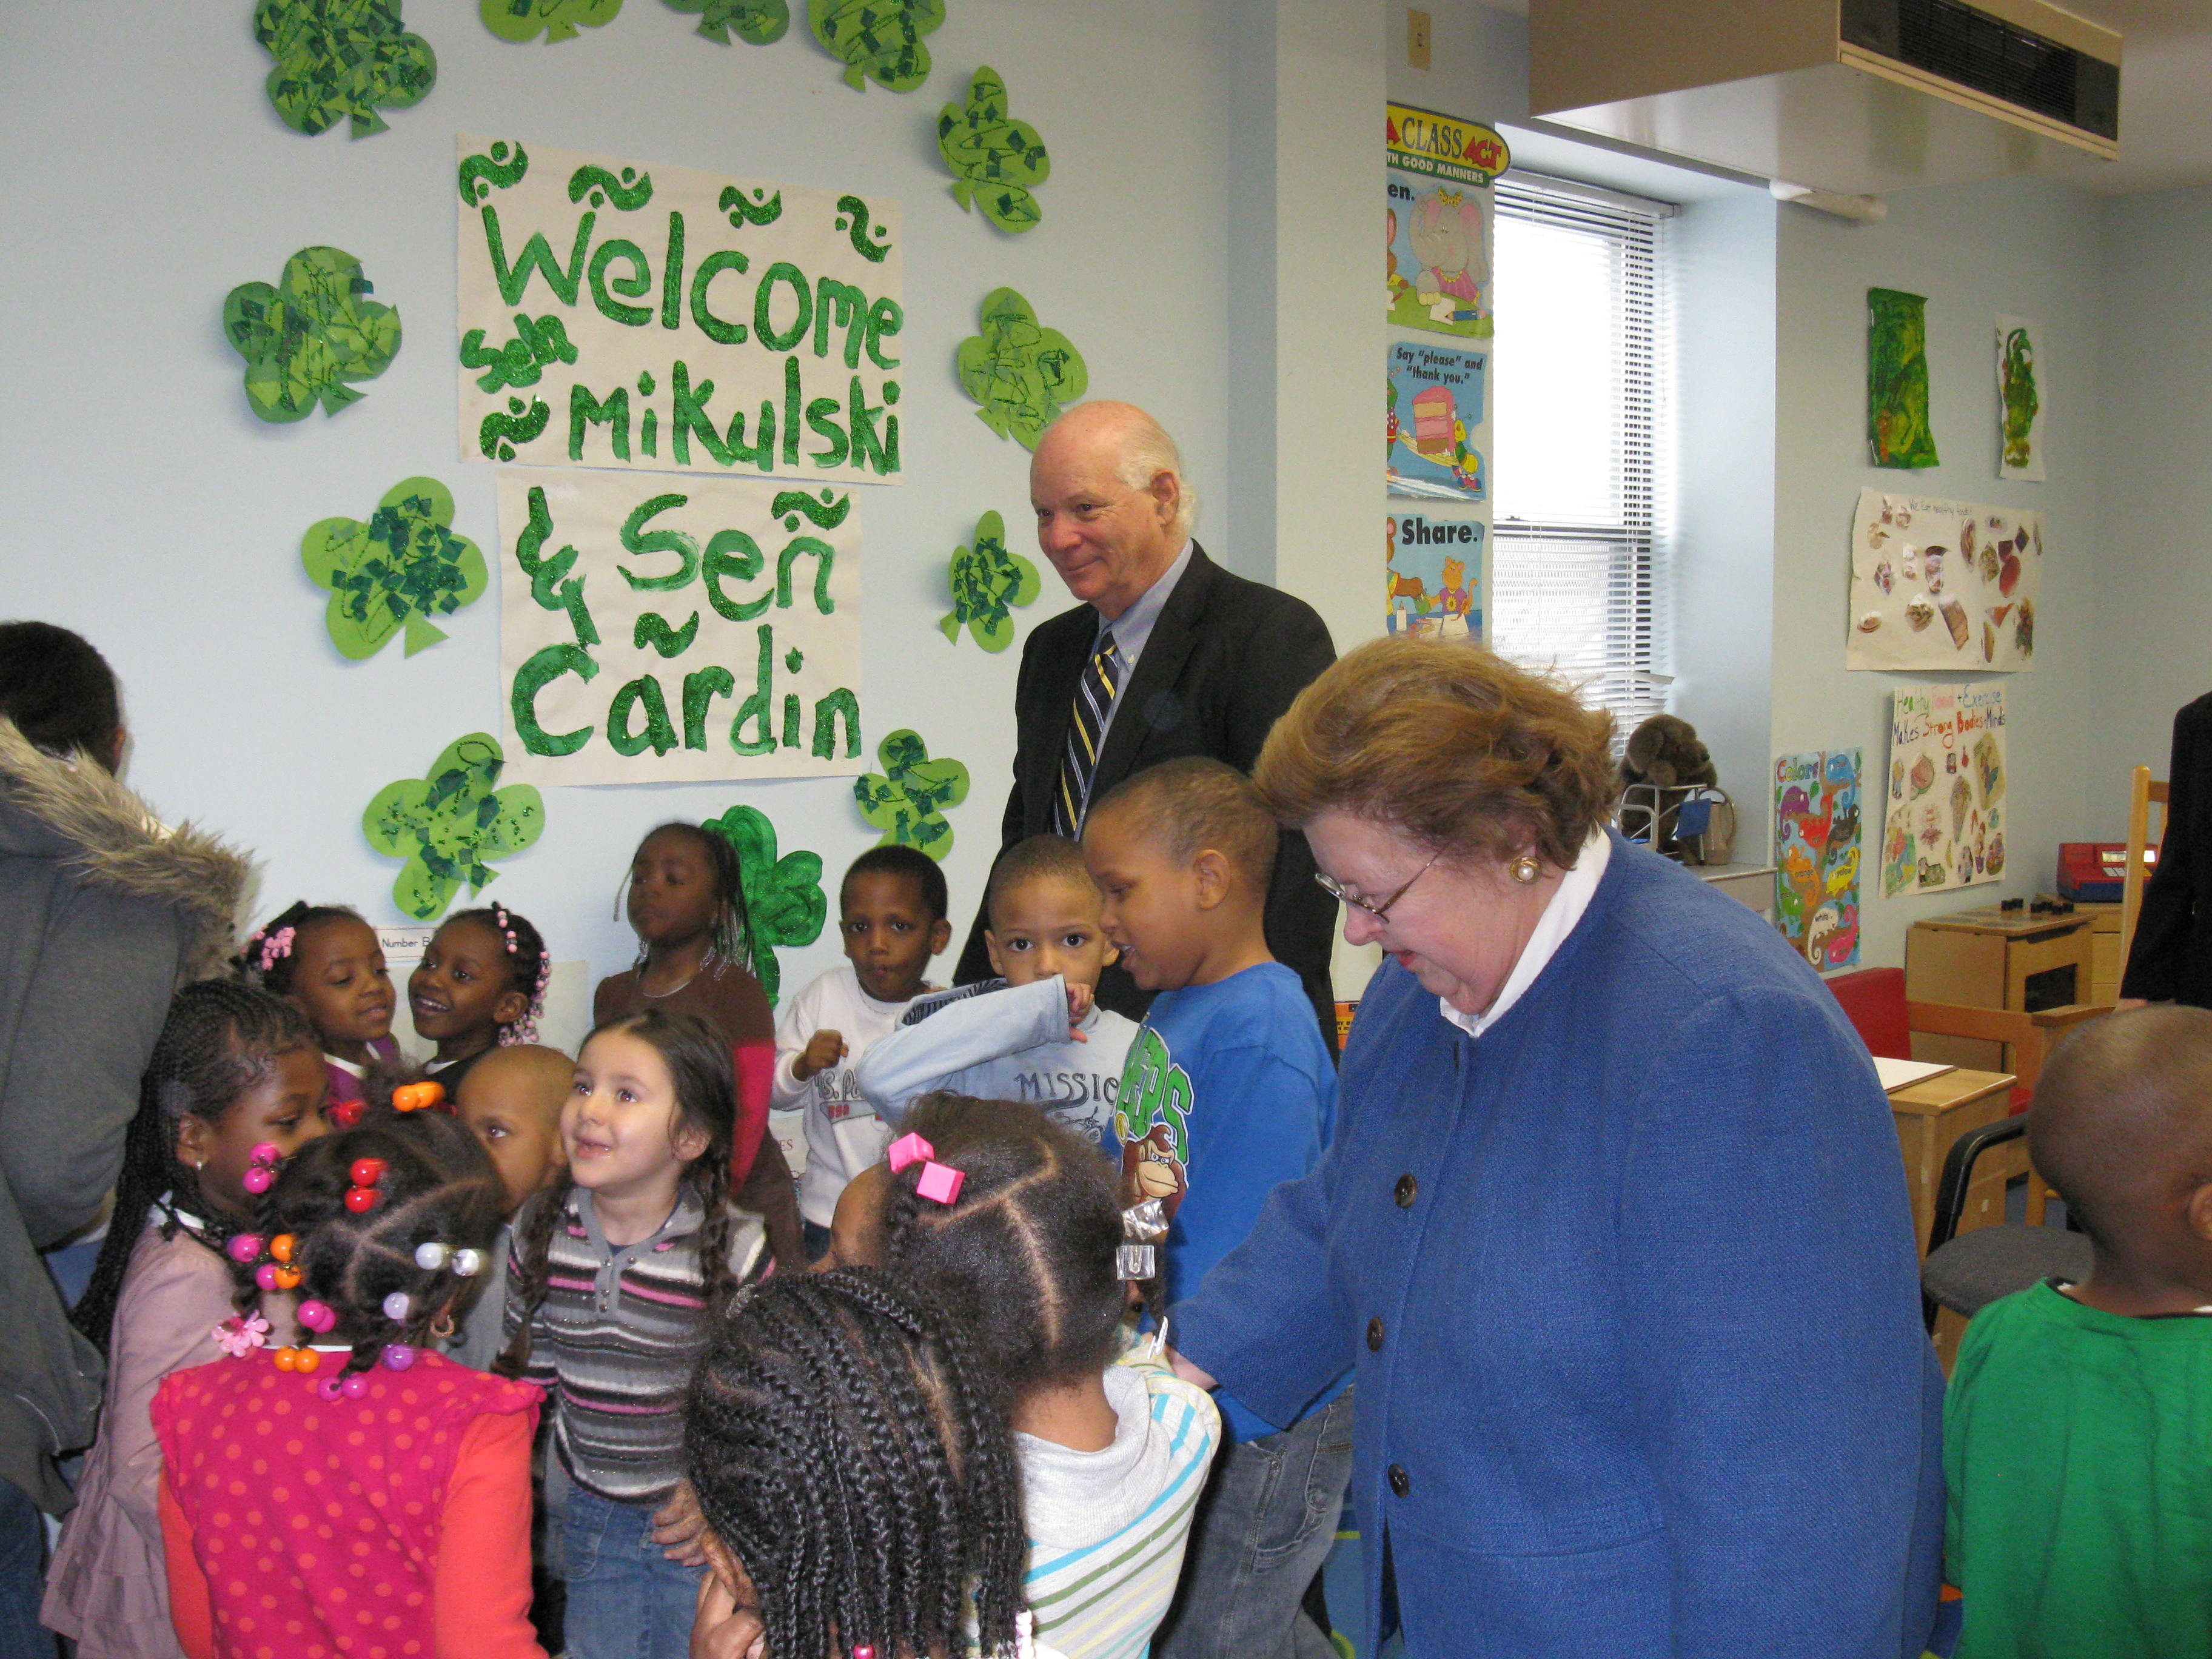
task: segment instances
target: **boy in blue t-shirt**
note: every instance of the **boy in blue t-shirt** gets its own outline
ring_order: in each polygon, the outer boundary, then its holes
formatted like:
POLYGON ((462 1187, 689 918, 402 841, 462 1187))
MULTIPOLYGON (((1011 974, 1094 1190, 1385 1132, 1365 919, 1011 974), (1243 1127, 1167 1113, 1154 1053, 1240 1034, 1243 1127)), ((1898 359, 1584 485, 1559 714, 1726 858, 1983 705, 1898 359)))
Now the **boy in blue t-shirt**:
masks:
MULTIPOLYGON (((1247 1238, 1271 1189, 1313 1169, 1333 1133, 1335 1075, 1297 973, 1274 960, 1264 939, 1263 909, 1277 840, 1277 828, 1247 777, 1219 761, 1194 757, 1167 762, 1126 780, 1091 807, 1082 835, 1085 860, 1104 896, 1104 930, 1139 986, 1158 994, 1128 1056, 1114 1113, 1128 1200, 1158 1198, 1170 1221, 1165 1251, 1169 1300, 1188 1295, 1210 1267, 1247 1238)), ((1290 1652, 1302 1596, 1328 1551, 1350 1471, 1352 1426, 1347 1373, 1319 1396, 1297 1424, 1278 1428, 1224 1391, 1217 1395, 1231 1448, 1218 1462, 1193 1539, 1180 1595, 1153 1643, 1161 1659, 1290 1652)), ((1327 1645, 1318 1629, 1305 1630, 1295 1646, 1327 1645)))

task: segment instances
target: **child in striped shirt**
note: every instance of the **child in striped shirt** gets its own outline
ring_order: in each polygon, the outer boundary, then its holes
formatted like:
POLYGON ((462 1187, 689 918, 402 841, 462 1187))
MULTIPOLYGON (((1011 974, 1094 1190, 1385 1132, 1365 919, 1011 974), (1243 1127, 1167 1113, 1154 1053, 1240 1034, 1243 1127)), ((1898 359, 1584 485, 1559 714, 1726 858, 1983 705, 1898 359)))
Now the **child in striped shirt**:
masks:
POLYGON ((1132 1351, 1121 1321, 1129 1294, 1118 1262, 1125 1232, 1113 1175, 1090 1139, 1021 1103, 934 1094, 918 1101, 902 1126, 916 1141, 897 1141, 873 1229, 861 1229, 860 1249, 933 1286, 948 1304, 969 1312, 984 1361, 999 1373, 1010 1397, 1030 1545, 1025 1588, 1038 1640, 1073 1659, 1142 1659, 1176 1588, 1189 1528, 1220 1435, 1218 1413, 1208 1394, 1173 1376, 1151 1340, 1132 1351))
POLYGON ((736 1109, 732 1049, 697 1016, 653 1010, 605 1023, 584 1042, 560 1126, 567 1172, 519 1213, 509 1276, 503 1370, 550 1390, 553 1423, 549 1505, 555 1509, 568 1589, 566 1640, 571 1659, 685 1659, 703 1560, 697 1506, 681 1479, 682 1401, 694 1362, 732 1303, 768 1267, 762 1221, 728 1200, 726 1177, 736 1109))

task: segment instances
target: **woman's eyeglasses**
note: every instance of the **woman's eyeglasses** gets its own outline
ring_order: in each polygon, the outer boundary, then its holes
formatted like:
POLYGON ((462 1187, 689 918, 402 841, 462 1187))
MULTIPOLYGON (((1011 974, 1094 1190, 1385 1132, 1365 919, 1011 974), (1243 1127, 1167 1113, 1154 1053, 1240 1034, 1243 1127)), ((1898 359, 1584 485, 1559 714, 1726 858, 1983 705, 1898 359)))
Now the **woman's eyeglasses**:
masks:
POLYGON ((1410 878, 1386 899, 1379 902, 1370 902, 1325 872, 1316 871, 1314 877, 1317 884, 1334 898, 1366 912, 1378 922, 1387 921, 1390 911, 1443 854, 1439 848, 1410 878))

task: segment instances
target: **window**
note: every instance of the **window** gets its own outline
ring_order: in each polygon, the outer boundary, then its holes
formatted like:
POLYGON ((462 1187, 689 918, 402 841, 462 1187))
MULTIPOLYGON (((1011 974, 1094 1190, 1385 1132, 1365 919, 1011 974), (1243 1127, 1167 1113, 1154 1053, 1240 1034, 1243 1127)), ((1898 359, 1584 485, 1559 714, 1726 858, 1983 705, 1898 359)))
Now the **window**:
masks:
POLYGON ((1615 714, 1621 737, 1666 702, 1668 584, 1655 533, 1666 410, 1662 370, 1668 346, 1658 275, 1666 204, 1534 175, 1510 173, 1497 181, 1494 513, 1492 644, 1504 655, 1533 667, 1553 668, 1615 714))

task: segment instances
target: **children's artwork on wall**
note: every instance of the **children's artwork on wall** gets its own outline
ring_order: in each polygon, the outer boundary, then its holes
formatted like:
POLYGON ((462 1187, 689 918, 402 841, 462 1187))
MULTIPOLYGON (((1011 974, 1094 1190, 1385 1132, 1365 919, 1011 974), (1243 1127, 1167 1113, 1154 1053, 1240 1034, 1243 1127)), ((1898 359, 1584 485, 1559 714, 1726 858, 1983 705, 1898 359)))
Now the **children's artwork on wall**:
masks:
POLYGON ((943 813, 965 799, 970 778, 966 765, 951 758, 931 759, 925 742, 912 730, 899 730, 886 736, 878 749, 884 772, 863 774, 854 784, 854 798, 866 821, 881 833, 878 844, 911 846, 941 861, 953 845, 953 830, 943 813))
POLYGON ((788 0, 664 0, 677 11, 701 15, 697 33, 724 45, 729 44, 732 33, 749 44, 761 46, 779 40, 788 29, 790 16, 788 0))
POLYGON ((764 813, 749 805, 734 805, 717 818, 707 820, 702 828, 726 840, 736 852, 750 945, 750 966, 771 1006, 778 1000, 781 976, 776 946, 794 947, 812 944, 820 935, 826 918, 826 896, 821 885, 823 862, 818 854, 799 849, 778 858, 776 830, 764 813))
POLYGON ((1482 586, 1486 525, 1480 520, 1406 513, 1386 519, 1386 634, 1480 642, 1483 634, 1482 586))
POLYGON ((1389 494, 1398 496, 1480 501, 1488 498, 1485 459, 1474 446, 1473 435, 1484 419, 1484 386, 1487 354, 1410 340, 1389 342, 1386 428, 1389 494))
POLYGON ((287 261, 278 287, 258 281, 239 285, 226 298, 223 317, 225 334, 246 362, 244 386, 250 408, 260 420, 279 423, 302 420, 318 403, 331 416, 364 394, 346 383, 376 378, 390 365, 402 342, 398 310, 366 297, 374 290, 358 259, 337 248, 317 246, 302 248, 287 261))
POLYGON ((402 25, 400 0, 260 0, 254 12, 254 36, 276 61, 264 82, 272 106, 289 127, 313 137, 349 118, 355 138, 387 130, 380 109, 405 109, 422 100, 435 82, 436 58, 428 43, 402 25))
POLYGON ((1087 386, 1087 365, 1071 341, 1057 330, 1042 326, 1030 301, 1012 288, 1000 288, 988 295, 980 307, 981 332, 963 341, 957 350, 957 369, 963 391, 979 405, 978 418, 1002 437, 1011 437, 1032 451, 1045 428, 1070 404, 1080 399, 1087 386))
POLYGON ((1000 228, 1017 234, 1030 229, 1041 221, 1042 210, 1031 191, 1049 176, 1048 149, 1032 125, 1010 118, 1007 89, 996 71, 986 65, 975 71, 965 102, 944 105, 938 125, 939 150, 955 179, 950 192, 964 210, 973 203, 1000 228))
POLYGON ((930 73, 931 57, 922 38, 939 28, 945 18, 945 0, 807 0, 810 27, 822 48, 848 66, 842 78, 854 89, 865 91, 865 80, 872 79, 892 92, 908 92, 920 87, 930 73))
POLYGON ((1488 337, 1493 331, 1491 264, 1492 179, 1510 163, 1506 142, 1486 126, 1407 106, 1390 104, 1386 112, 1386 290, 1389 320, 1401 326, 1476 337, 1488 337))
POLYGON ((480 597, 489 583, 486 562, 477 545, 452 531, 454 502, 448 489, 434 478, 418 477, 403 480, 387 491, 368 521, 333 516, 309 528, 301 543, 301 559, 309 578, 331 593, 325 622, 332 642, 343 656, 358 661, 375 655, 394 635, 404 633, 408 657, 447 637, 429 619, 448 615, 480 597))
POLYGON ((631 478, 617 473, 502 471, 498 479, 501 546, 501 678, 512 778, 540 785, 728 781, 853 775, 860 770, 860 520, 853 495, 730 479, 631 478))
POLYGON ((406 860, 393 884, 393 898, 404 914, 424 921, 442 914, 465 882, 474 894, 498 875, 491 862, 524 851, 539 838, 544 825, 544 803, 538 789, 521 784, 501 785, 505 757, 497 738, 477 732, 457 739, 441 752, 424 776, 396 781, 375 795, 363 815, 364 834, 376 851, 406 860))
POLYGON ((898 403, 902 280, 896 203, 829 189, 769 184, 463 135, 459 139, 459 438, 463 458, 658 471, 775 475, 830 480, 896 481, 901 473, 898 403))
POLYGON ((938 623, 948 640, 957 645, 963 626, 984 650, 1002 652, 1015 635, 1010 609, 1032 603, 1042 589, 1035 563, 1007 549, 1002 516, 994 510, 983 514, 975 526, 973 546, 961 545, 951 556, 948 574, 953 609, 938 623))
POLYGON ((1930 384, 1926 344, 1924 296, 1874 287, 1868 290, 1869 313, 1868 388, 1869 437, 1873 465, 1904 469, 1929 468, 1940 464, 1929 415, 1930 384))
POLYGON ((2043 394, 2038 367, 2041 326, 2025 319, 2000 315, 1996 318, 1996 368, 2000 422, 2000 477, 2042 483, 2045 477, 2043 435, 2043 394))
POLYGON ((512 42, 528 42, 542 33, 548 45, 576 37, 580 27, 599 27, 611 21, 620 12, 623 0, 479 0, 480 15, 486 27, 496 36, 512 42))
POLYGON ((1862 859, 1862 750, 1855 749, 1784 756, 1775 764, 1777 926, 1816 971, 1850 967, 1858 960, 1860 939, 1860 872, 1862 859))
POLYGON ((1931 891, 2000 879, 2006 866, 2006 694, 2002 684, 1979 683, 1894 692, 1882 860, 1882 891, 1890 897, 1906 891, 1931 891))
POLYGON ((2043 548, 2042 514, 2008 507, 1948 501, 1862 489, 1853 520, 1847 668, 2023 671, 2033 668, 2035 622, 2043 548))

